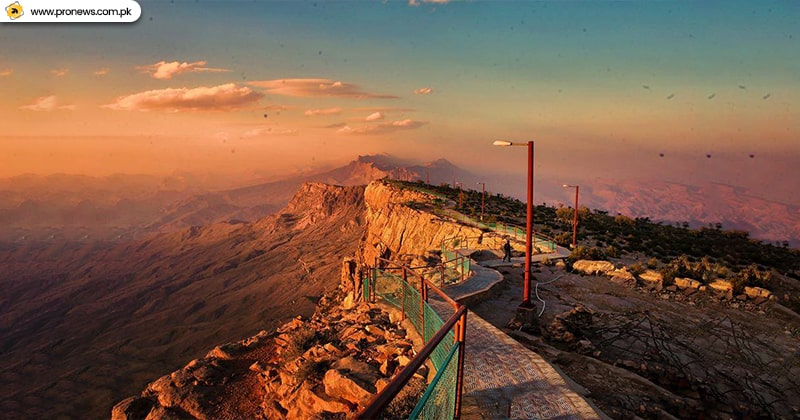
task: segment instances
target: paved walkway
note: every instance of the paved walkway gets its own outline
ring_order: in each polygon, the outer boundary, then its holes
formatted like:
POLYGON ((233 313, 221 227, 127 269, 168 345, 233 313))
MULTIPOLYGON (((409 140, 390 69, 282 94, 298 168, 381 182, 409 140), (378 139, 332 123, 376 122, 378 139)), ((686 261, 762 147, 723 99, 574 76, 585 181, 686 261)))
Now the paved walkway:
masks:
MULTIPOLYGON (((506 334, 470 310, 467 323, 465 371, 462 406, 462 419, 497 419, 504 418, 545 419, 591 419, 606 418, 600 413, 596 412, 586 400, 570 388, 559 372, 539 355, 514 340, 506 334)), ((461 284, 445 287, 444 292, 454 299, 461 301, 492 286, 502 280, 502 276, 495 270, 472 264, 473 274, 461 284)), ((452 314, 452 307, 432 297, 430 303, 444 320, 452 314)), ((517 263, 522 263, 525 258, 519 258, 517 263)))

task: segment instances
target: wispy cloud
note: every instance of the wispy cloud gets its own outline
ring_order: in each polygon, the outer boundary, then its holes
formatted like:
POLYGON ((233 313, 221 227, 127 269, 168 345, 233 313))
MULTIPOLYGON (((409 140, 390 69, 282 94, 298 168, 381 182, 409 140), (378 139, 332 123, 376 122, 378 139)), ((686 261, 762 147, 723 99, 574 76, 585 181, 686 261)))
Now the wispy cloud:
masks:
POLYGON ((422 88, 416 89, 414 90, 414 94, 423 95, 427 95, 433 92, 433 88, 429 87, 424 87, 422 88))
POLYGON ((384 116, 381 112, 375 112, 371 114, 369 114, 366 118, 365 116, 365 121, 374 121, 381 120, 385 117, 384 116))
POLYGON ((310 109, 305 111, 304 115, 309 116, 322 116, 337 115, 341 113, 342 109, 338 107, 322 109, 310 109))
POLYGON ((13 69, 7 68, 6 69, 0 70, 0 77, 9 76, 13 74, 13 69))
POLYGON ((189 111, 229 111, 238 109, 246 105, 256 103, 264 95, 247 87, 240 87, 233 83, 210 87, 184 88, 172 88, 146 91, 117 98, 112 104, 105 105, 104 107, 117 110, 137 110, 189 111))
POLYGON ((57 77, 62 77, 69 73, 69 69, 67 68, 60 68, 58 69, 54 69, 50 70, 50 74, 57 77))
POLYGON ((97 69, 93 73, 93 75, 100 76, 104 76, 108 74, 110 70, 106 67, 105 67, 97 69))
POLYGON ((394 121, 372 125, 366 125, 353 127, 346 125, 338 129, 336 133, 352 135, 370 135, 391 133, 397 131, 415 129, 427 124, 426 122, 407 119, 394 121))
POLYGON ((361 90, 357 85, 349 83, 327 79, 277 79, 275 80, 257 81, 249 82, 250 85, 266 89, 268 93, 280 95, 300 97, 340 97, 360 99, 374 98, 383 99, 394 99, 398 97, 390 95, 372 93, 361 90))
POLYGON ((67 110, 71 111, 75 109, 75 105, 59 105, 59 102, 56 96, 51 95, 52 96, 39 97, 31 104, 19 107, 23 110, 36 111, 46 111, 63 110, 67 110))
POLYGON ((271 104, 273 105, 268 105, 262 108, 263 110, 270 111, 283 111, 288 110, 293 108, 291 106, 276 104, 271 104))
POLYGON ((231 70, 220 68, 212 68, 206 67, 207 61, 185 62, 172 61, 172 62, 161 61, 154 64, 136 67, 143 73, 149 74, 152 78, 165 80, 184 73, 195 73, 208 72, 213 73, 228 72, 231 70))
POLYGON ((418 6, 422 3, 444 4, 450 2, 450 0, 408 0, 408 4, 411 6, 418 6))
POLYGON ((245 131, 242 135, 243 138, 249 138, 266 136, 273 135, 292 135, 297 133, 297 130, 288 128, 280 127, 261 127, 245 131))

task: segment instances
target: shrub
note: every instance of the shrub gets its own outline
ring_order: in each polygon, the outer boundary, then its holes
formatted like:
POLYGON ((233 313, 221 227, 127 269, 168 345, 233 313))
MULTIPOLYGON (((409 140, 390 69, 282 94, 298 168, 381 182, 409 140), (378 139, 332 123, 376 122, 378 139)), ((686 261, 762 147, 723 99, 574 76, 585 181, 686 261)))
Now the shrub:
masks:
POLYGON ((618 249, 613 246, 610 245, 604 248, 604 252, 606 256, 615 258, 619 257, 619 253, 618 249))
POLYGON ((647 270, 644 264, 640 262, 636 262, 628 267, 628 271, 632 274, 634 275, 638 275, 643 273, 647 270))
POLYGON ((390 419, 403 418, 408 418, 427 387, 425 381, 415 376, 406 386, 402 388, 398 394, 388 405, 383 414, 384 418, 390 419))
POLYGON ((605 254, 600 249, 593 247, 588 247, 579 245, 574 248, 569 257, 568 257, 570 261, 585 260, 597 260, 605 258, 605 254))
POLYGON ((284 360, 288 361, 298 357, 311 347, 317 340, 317 332, 306 328, 301 328, 292 333, 291 337, 283 354, 284 360))
POLYGON ((331 366, 331 360, 306 360, 300 365, 296 374, 297 383, 301 383, 307 380, 316 381, 318 382, 331 366))
POLYGON ((659 261, 657 258, 653 257, 647 260, 647 268, 654 269, 658 266, 659 262, 659 261))

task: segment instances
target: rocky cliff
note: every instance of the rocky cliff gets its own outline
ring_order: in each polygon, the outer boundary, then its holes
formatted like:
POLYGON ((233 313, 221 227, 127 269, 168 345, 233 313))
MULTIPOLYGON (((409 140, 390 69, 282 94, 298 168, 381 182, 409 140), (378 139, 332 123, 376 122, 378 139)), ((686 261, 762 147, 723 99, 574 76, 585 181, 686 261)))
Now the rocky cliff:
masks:
POLYGON ((366 207, 366 234, 360 255, 364 262, 371 265, 375 257, 396 258, 423 256, 441 248, 442 240, 456 236, 477 238, 482 236, 483 232, 476 228, 457 223, 434 213, 430 204, 438 198, 422 192, 397 187, 385 182, 377 181, 368 185, 364 196, 366 207))
MULTIPOLYGON (((272 333, 264 332, 240 341, 219 346, 203 357, 192 361, 183 368, 150 383, 140 395, 126 399, 115 406, 112 415, 113 419, 220 418, 309 418, 321 415, 337 418, 353 414, 388 383, 389 378, 413 358, 413 332, 383 307, 355 302, 351 292, 358 288, 358 268, 365 262, 371 263, 376 256, 412 259, 427 255, 434 259, 443 239, 457 235, 479 237, 483 232, 435 214, 430 206, 435 197, 383 181, 369 183, 362 195, 335 193, 327 185, 306 184, 287 207, 286 215, 304 213, 304 217, 282 216, 297 229, 307 229, 319 223, 328 223, 328 218, 341 212, 341 208, 364 206, 363 223, 356 218, 353 223, 364 228, 355 257, 344 260, 339 290, 323 297, 314 316, 308 319, 299 318, 285 324, 272 333)), ((425 379, 419 375, 407 392, 417 393, 424 389, 425 379)), ((391 407, 400 415, 405 408, 401 397, 399 405, 391 407)))

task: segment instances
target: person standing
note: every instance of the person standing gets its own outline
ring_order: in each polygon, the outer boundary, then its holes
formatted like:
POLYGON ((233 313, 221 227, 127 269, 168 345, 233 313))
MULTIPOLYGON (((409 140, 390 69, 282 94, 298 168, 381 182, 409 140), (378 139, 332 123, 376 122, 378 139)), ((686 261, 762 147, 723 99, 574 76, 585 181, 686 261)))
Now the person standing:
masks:
POLYGON ((510 240, 506 238, 506 241, 503 247, 504 254, 503 259, 504 263, 506 261, 511 262, 511 252, 512 248, 510 244, 510 240))

